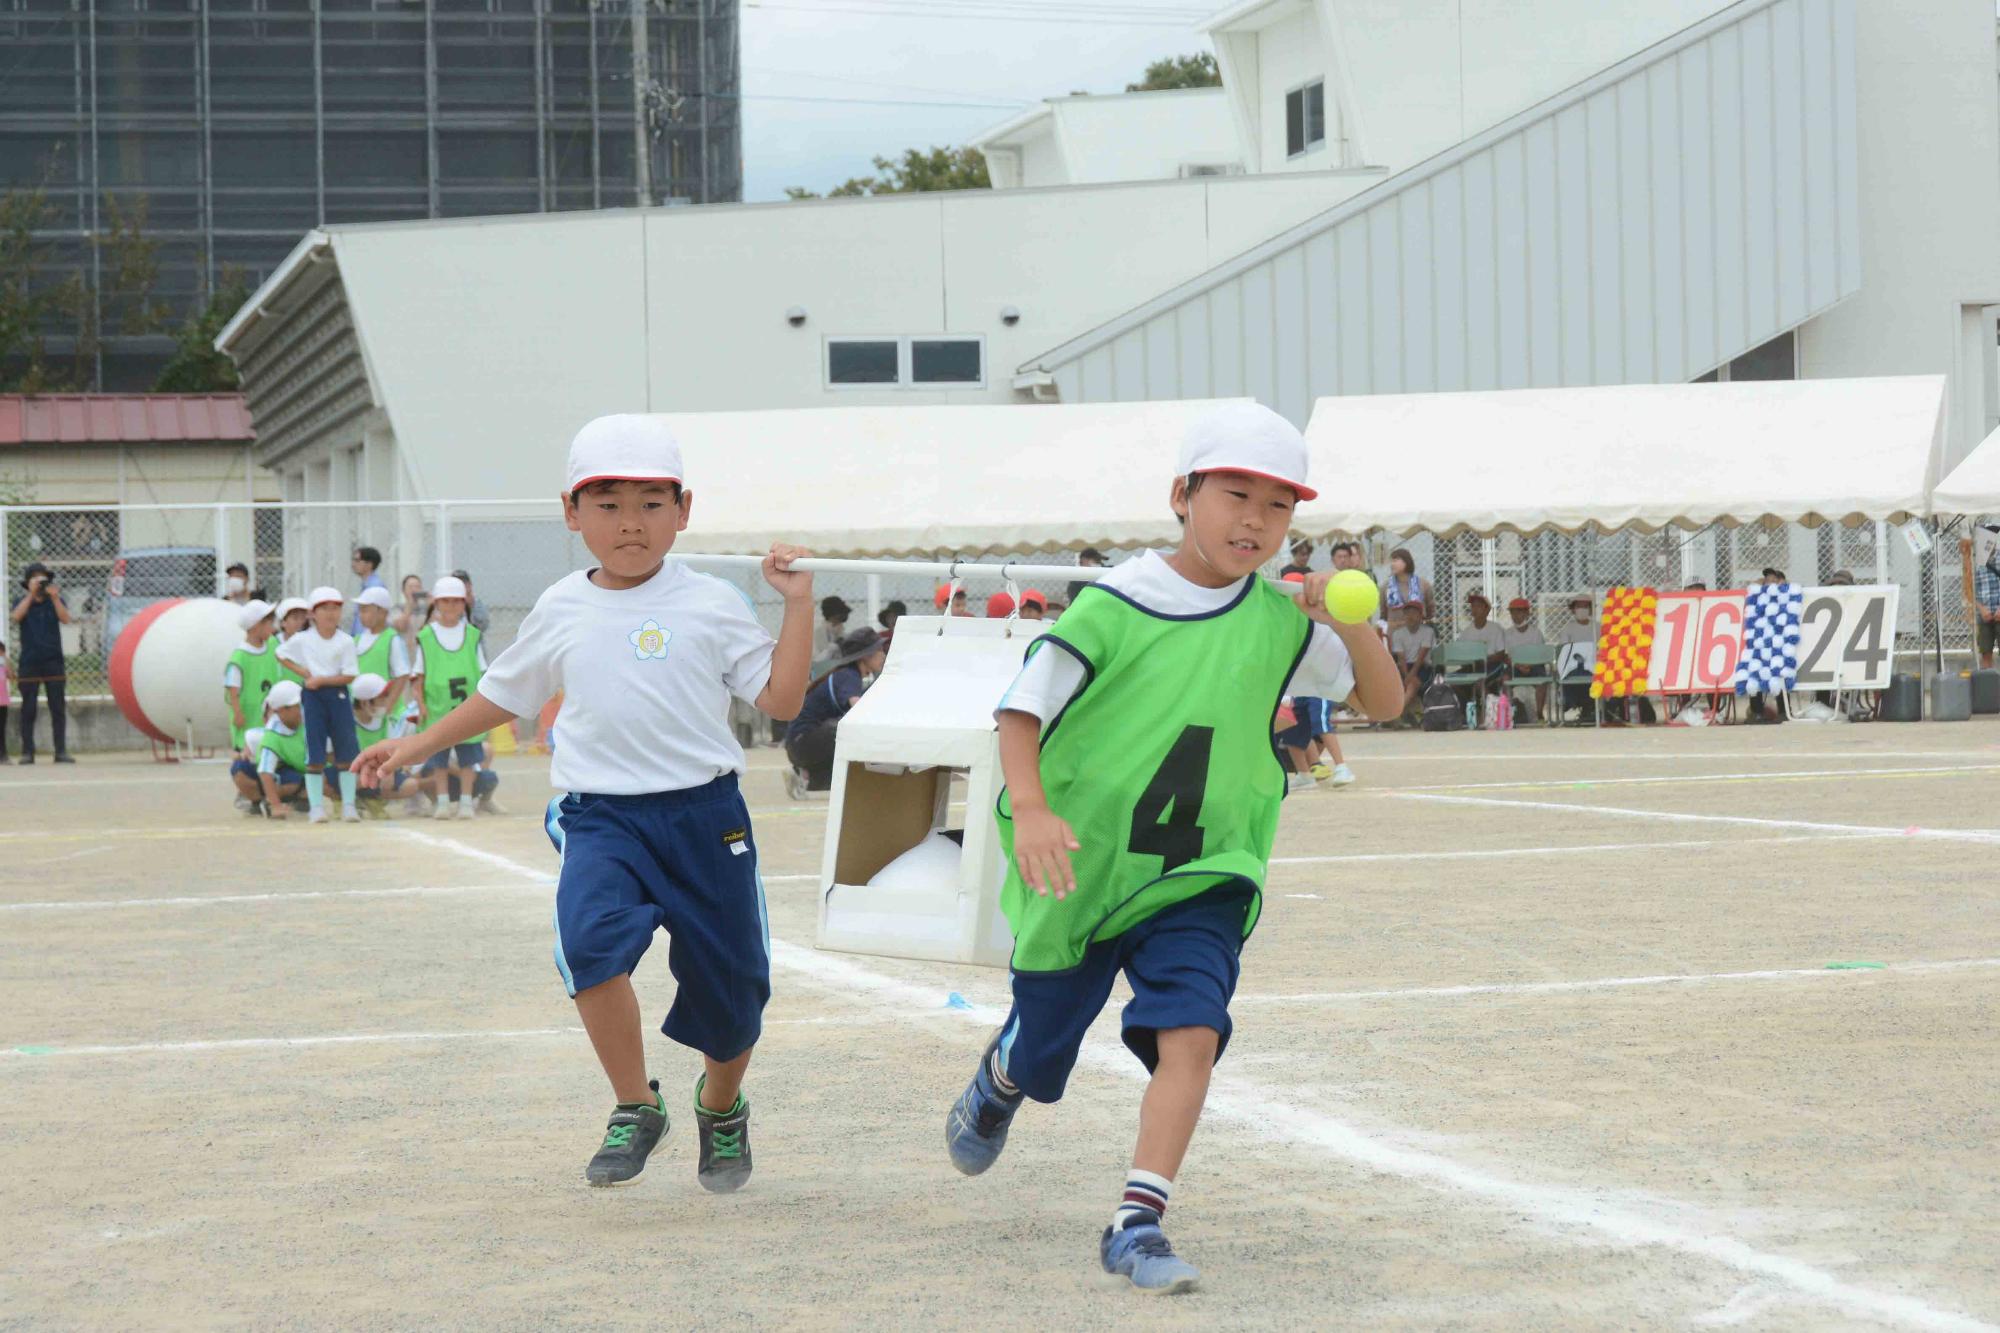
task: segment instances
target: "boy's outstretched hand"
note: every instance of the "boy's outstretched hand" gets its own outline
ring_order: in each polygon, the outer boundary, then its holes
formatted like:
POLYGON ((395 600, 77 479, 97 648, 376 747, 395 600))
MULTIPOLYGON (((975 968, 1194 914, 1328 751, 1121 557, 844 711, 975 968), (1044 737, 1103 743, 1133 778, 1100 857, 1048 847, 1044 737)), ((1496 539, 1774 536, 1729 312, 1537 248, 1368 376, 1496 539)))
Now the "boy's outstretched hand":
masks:
POLYGON ((790 572, 791 561, 809 557, 811 552, 804 548, 784 543, 774 543, 764 560, 762 570, 765 580, 787 599, 810 598, 813 584, 812 575, 806 572, 790 572))
POLYGON ((1016 806, 1014 813, 1014 854, 1023 880, 1045 898, 1051 891, 1059 901, 1076 890, 1076 881, 1069 854, 1081 847, 1069 825, 1045 805, 1016 806))
POLYGON ((406 766, 396 762, 394 757, 399 746, 403 743, 403 739, 389 739, 375 743, 362 751, 351 766, 356 776, 357 786, 364 788, 379 788, 382 775, 406 766))

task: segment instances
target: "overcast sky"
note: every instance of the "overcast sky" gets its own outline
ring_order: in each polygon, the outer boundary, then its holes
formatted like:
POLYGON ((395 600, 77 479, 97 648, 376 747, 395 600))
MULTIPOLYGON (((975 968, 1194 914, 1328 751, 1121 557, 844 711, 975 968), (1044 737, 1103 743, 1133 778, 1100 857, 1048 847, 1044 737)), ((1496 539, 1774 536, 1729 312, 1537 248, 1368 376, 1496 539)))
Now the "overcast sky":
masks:
POLYGON ((960 143, 1041 99, 1074 91, 1119 92, 1159 56, 1208 50, 1207 40, 1192 29, 1198 17, 1225 7, 1218 0, 901 0, 744 0, 741 11, 744 101, 745 200, 778 200, 791 184, 823 191, 853 176, 870 174, 873 155, 896 156, 905 148, 960 143))

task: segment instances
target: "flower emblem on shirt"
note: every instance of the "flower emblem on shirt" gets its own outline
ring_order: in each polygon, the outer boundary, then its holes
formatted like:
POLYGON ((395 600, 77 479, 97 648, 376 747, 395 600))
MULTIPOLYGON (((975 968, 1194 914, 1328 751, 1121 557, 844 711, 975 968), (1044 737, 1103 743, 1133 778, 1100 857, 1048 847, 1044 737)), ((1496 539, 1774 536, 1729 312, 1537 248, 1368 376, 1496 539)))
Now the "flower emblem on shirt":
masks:
POLYGON ((662 628, 654 619, 649 618, 639 628, 628 635, 628 641, 634 646, 637 660, 664 659, 668 656, 668 646, 672 636, 671 632, 662 628))

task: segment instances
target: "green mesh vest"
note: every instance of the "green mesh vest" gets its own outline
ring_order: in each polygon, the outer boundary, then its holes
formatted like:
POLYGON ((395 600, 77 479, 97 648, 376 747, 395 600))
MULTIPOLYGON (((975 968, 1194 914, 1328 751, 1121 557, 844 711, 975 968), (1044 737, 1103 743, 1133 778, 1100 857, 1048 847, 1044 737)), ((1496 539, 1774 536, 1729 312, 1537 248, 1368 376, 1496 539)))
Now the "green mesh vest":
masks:
POLYGON ((287 673, 278 665, 274 639, 267 639, 261 650, 255 652, 240 646, 231 654, 230 661, 240 671, 239 706, 247 725, 238 727, 231 718, 232 749, 239 752, 243 747, 247 728, 259 726, 263 723, 264 699, 271 687, 287 673))
POLYGON ((378 634, 367 650, 357 654, 358 674, 376 674, 391 682, 395 679, 392 667, 392 648, 395 637, 394 632, 386 628, 378 634))
POLYGON ((1040 771, 1051 809, 1069 823, 1081 847, 1071 855, 1078 891, 1062 900, 1039 896, 1022 878, 1013 857, 1014 825, 1005 791, 995 813, 1009 868, 1001 903, 1016 937, 1012 967, 1023 972, 1058 971, 1078 965, 1090 943, 1116 936, 1174 904, 1232 883, 1246 889, 1244 935, 1254 929, 1286 781, 1270 738, 1282 690, 1303 656, 1312 625, 1291 598, 1254 577, 1235 601, 1220 611, 1194 617, 1159 616, 1099 585, 1085 588, 1051 633, 1036 641, 1029 651, 1068 651, 1085 666, 1085 684, 1043 730, 1040 771))
POLYGON ((281 735, 274 727, 266 726, 259 753, 267 751, 275 754, 281 766, 303 773, 308 767, 306 738, 301 731, 281 735))
MULTIPOLYGON (((436 635, 434 626, 426 625, 417 636, 423 658, 424 701, 430 722, 434 724, 467 698, 476 690, 481 674, 478 664, 478 649, 482 636, 477 627, 462 621, 466 633, 458 651, 452 653, 443 648, 436 635)), ((470 744, 484 741, 486 732, 459 743, 470 744)))

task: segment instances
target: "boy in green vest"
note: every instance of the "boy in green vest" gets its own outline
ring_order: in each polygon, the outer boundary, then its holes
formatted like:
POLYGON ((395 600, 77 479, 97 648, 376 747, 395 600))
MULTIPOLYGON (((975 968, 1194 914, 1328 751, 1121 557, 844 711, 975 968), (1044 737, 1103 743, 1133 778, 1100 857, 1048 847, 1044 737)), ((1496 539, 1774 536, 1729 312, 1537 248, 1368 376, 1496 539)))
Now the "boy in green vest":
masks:
POLYGON ((356 640, 358 662, 361 673, 378 675, 385 683, 380 704, 385 714, 395 713, 411 670, 411 654, 401 637, 389 629, 390 597, 387 589, 377 586, 364 589, 356 598, 359 629, 356 640))
POLYGON ((271 687, 286 675, 279 665, 272 638, 277 627, 272 606, 261 600, 251 600, 242 607, 238 621, 244 632, 244 641, 232 652, 224 671, 224 691, 231 713, 232 762, 229 775, 237 792, 236 809, 255 814, 262 797, 256 765, 257 756, 246 749, 246 731, 263 723, 265 700, 271 687))
MULTIPOLYGON (((393 691, 391 684, 379 674, 365 671, 350 684, 357 738, 364 750, 386 741, 399 739, 406 733, 401 719, 392 707, 393 691)), ((398 768, 382 772, 375 785, 357 787, 357 800, 365 817, 380 819, 388 818, 384 795, 393 795, 404 783, 404 772, 398 768)))
MULTIPOLYGON (((449 575, 438 578, 431 591, 432 619, 417 635, 417 649, 411 665, 412 686, 419 708, 418 730, 424 730, 472 696, 488 667, 481 631, 466 620, 468 593, 462 579, 449 575)), ((475 817, 475 785, 484 761, 484 731, 435 754, 420 771, 437 801, 432 815, 438 819, 475 817)))
POLYGON ((996 713, 1006 786, 995 814, 1011 863, 1001 902, 1014 932, 1011 1011, 946 1120, 947 1147, 959 1171, 977 1175, 997 1160, 1022 1099, 1059 1100, 1085 1034, 1123 970, 1134 995, 1122 1012, 1123 1041, 1151 1072, 1130 1171, 1099 1250, 1103 1270, 1153 1293, 1191 1289, 1197 1271, 1174 1254, 1160 1223, 1204 1101, 1212 1068, 1228 1045, 1241 946, 1255 925, 1286 780, 1269 738, 1280 698, 1291 692, 1355 701, 1372 718, 1393 718, 1402 696, 1396 669, 1370 624, 1337 625, 1324 609, 1327 572, 1307 576, 1301 604, 1257 573, 1282 550, 1297 502, 1308 500, 1306 443, 1294 426, 1261 405, 1222 406, 1189 427, 1169 501, 1185 532, 1177 551, 1148 554, 1081 588, 1056 630, 1039 638, 996 713))
MULTIPOLYGON (((303 733, 302 688, 296 680, 282 679, 272 686, 264 701, 272 715, 262 727, 257 765, 264 812, 272 819, 286 819, 288 802, 303 791, 309 765, 307 739, 303 733)), ((321 781, 320 774, 312 774, 313 782, 321 781)))

